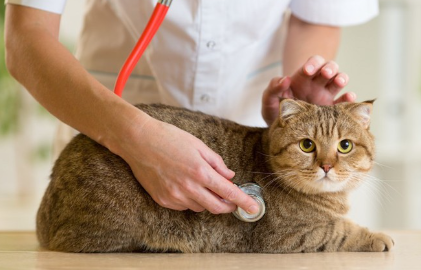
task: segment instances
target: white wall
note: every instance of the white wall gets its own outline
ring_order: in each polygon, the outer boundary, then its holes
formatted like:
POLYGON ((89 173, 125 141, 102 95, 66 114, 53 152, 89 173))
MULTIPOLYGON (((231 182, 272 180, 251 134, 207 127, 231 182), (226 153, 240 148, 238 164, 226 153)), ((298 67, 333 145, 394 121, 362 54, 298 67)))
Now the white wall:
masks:
POLYGON ((338 59, 342 69, 350 75, 351 79, 348 89, 357 93, 360 100, 377 98, 374 107, 372 125, 372 130, 376 137, 377 153, 377 165, 372 173, 378 180, 371 181, 353 196, 353 203, 356 207, 351 211, 351 217, 356 220, 371 227, 392 228, 421 228, 421 198, 418 194, 421 190, 421 142, 418 138, 421 130, 421 9, 421 1, 389 0, 382 0, 381 5, 381 11, 380 16, 364 25, 345 29, 341 48, 338 59))

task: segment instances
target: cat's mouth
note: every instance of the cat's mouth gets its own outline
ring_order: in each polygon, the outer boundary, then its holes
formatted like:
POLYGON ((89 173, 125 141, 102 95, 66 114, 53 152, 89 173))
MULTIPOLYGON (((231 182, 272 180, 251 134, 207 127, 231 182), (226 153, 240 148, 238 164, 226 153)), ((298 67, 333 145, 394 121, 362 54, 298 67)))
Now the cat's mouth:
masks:
POLYGON ((346 184, 346 181, 339 181, 337 180, 332 176, 328 174, 325 174, 318 179, 314 181, 314 185, 317 186, 318 189, 323 192, 336 192, 341 191, 345 188, 346 184))
POLYGON ((316 181, 329 181, 334 182, 334 180, 333 180, 327 175, 324 176, 318 180, 316 181))
POLYGON ((316 183, 317 183, 323 186, 329 185, 331 186, 339 183, 333 179, 334 178, 327 176, 329 175, 326 175, 322 177, 317 180, 316 179, 316 183))
POLYGON ((320 183, 324 181, 333 182, 331 183, 336 182, 335 179, 335 174, 331 171, 327 172, 327 173, 323 171, 319 170, 316 174, 316 182, 320 182, 320 183))

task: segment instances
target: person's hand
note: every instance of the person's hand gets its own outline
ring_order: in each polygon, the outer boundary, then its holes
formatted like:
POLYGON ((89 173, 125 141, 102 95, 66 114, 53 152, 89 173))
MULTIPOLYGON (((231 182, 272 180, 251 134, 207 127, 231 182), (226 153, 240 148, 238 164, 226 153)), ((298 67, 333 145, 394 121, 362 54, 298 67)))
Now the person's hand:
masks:
POLYGON ((346 93, 335 99, 336 95, 347 85, 349 79, 347 74, 339 72, 337 63, 333 61, 326 62, 321 56, 313 56, 295 73, 291 76, 273 78, 264 92, 262 99, 262 115, 268 126, 279 116, 279 98, 294 98, 318 105, 332 105, 341 102, 354 102, 356 98, 355 93, 350 92, 346 93))
POLYGON ((148 122, 144 124, 136 138, 130 138, 131 143, 125 147, 126 153, 121 155, 130 166, 136 178, 153 199, 161 206, 176 210, 183 210, 190 209, 199 213, 205 209, 214 214, 227 213, 234 211, 237 205, 246 210, 253 213, 258 211, 257 203, 232 183, 229 179, 233 178, 235 173, 226 167, 221 157, 205 145, 202 141, 190 134, 174 126, 151 118, 148 122))

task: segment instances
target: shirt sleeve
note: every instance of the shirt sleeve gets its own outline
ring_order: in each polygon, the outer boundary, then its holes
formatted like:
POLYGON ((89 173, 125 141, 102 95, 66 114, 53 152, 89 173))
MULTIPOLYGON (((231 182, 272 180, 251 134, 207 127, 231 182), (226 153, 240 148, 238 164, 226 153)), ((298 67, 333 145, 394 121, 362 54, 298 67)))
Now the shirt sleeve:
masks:
POLYGON ((291 12, 297 17, 307 22, 317 24, 321 24, 333 26, 347 26, 359 24, 366 22, 379 14, 378 0, 292 0, 290 4, 291 12))
POLYGON ((63 13, 66 2, 66 0, 5 0, 5 4, 12 4, 21 5, 38 9, 54 13, 61 14, 63 13))

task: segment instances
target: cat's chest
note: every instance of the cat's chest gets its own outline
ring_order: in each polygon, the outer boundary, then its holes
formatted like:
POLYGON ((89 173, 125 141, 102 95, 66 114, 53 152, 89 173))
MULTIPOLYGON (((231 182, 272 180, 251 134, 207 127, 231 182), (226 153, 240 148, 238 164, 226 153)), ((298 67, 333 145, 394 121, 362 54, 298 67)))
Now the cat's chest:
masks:
MULTIPOLYGON (((284 187, 280 184, 275 185, 273 184, 267 184, 262 186, 263 190, 263 196, 266 206, 266 216, 270 222, 279 226, 283 225, 288 226, 292 224, 301 224, 303 225, 308 224, 323 223, 340 218, 346 213, 348 209, 347 204, 342 203, 344 200, 340 198, 332 198, 315 195, 304 194, 284 187)), ((276 181, 275 177, 272 181, 276 181)))

